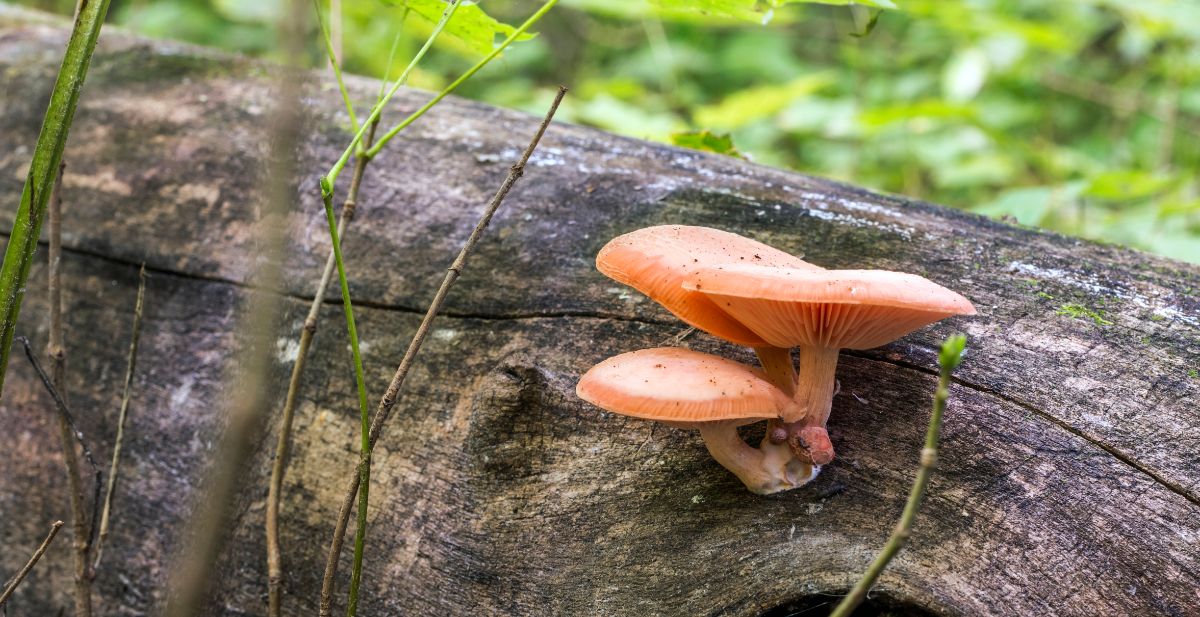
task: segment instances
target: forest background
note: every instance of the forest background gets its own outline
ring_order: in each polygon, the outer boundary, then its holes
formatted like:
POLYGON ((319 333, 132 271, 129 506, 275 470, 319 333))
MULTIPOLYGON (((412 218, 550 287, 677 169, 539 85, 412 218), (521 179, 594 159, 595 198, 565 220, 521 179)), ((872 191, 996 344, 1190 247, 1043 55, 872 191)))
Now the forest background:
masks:
MULTIPOLYGON (((1124 245, 1200 263, 1200 28, 1200 2, 1165 0, 893 0, 876 0, 856 8, 774 0, 565 0, 537 26, 538 35, 513 47, 458 90, 457 95, 541 115, 561 82, 573 88, 558 118, 626 135, 710 150, 1091 239, 1124 245)), ((113 0, 109 21, 143 35, 180 40, 269 58, 277 48, 273 26, 282 0, 113 0)), ((335 8, 335 41, 347 72, 384 78, 397 28, 404 30, 395 57, 410 58, 434 26, 439 0, 324 0, 324 8, 335 8)), ((490 50, 492 42, 536 7, 530 0, 488 0, 474 7, 479 17, 438 40, 442 53, 431 54, 409 79, 412 86, 437 91, 490 50)), ((23 0, 19 3, 66 14, 75 0, 23 0)), ((315 44, 309 65, 325 62, 315 44)), ((393 64, 393 79, 404 64, 393 64)))

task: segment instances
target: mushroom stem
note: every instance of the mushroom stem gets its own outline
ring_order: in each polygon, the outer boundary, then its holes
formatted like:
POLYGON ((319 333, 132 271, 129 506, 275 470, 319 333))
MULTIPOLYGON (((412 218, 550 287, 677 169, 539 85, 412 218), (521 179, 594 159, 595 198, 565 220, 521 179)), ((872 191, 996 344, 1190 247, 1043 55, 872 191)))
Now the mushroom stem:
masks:
POLYGON ((825 428, 837 382, 835 377, 838 358, 838 348, 801 346, 798 381, 792 403, 782 411, 780 422, 773 420, 768 428, 768 442, 778 445, 785 441, 799 461, 817 465, 827 464, 834 458, 834 451, 825 428))
POLYGON ((815 475, 813 467, 797 460, 787 452, 777 446, 769 453, 749 445, 738 434, 736 422, 708 422, 697 425, 708 450, 715 460, 738 477, 749 490, 757 494, 769 494, 797 487, 809 481, 815 475))
POLYGON ((785 411, 782 419, 789 424, 803 419, 805 426, 824 427, 831 410, 831 404, 836 381, 836 367, 838 360, 838 348, 810 346, 801 346, 798 378, 794 399, 797 405, 785 411))
MULTIPOLYGON (((763 368, 768 381, 781 390, 789 399, 795 397, 796 377, 795 365, 793 363, 791 349, 771 346, 760 346, 753 348, 763 368)), ((767 438, 764 442, 764 449, 767 443, 780 444, 785 443, 788 437, 787 429, 782 427, 782 423, 777 419, 772 419, 768 421, 767 438)))
POLYGON ((770 382, 781 390, 789 397, 793 397, 795 392, 796 373, 790 349, 771 346, 762 346, 753 348, 763 368, 767 378, 770 382))

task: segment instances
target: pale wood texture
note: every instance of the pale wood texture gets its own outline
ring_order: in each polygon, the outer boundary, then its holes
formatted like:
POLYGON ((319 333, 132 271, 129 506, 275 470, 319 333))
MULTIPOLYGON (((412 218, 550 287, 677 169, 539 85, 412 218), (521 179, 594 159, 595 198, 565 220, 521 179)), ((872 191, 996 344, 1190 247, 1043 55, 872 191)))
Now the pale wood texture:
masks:
MULTIPOLYGON (((935 382, 936 344, 951 331, 967 332, 971 347, 950 395, 940 461, 910 544, 886 571, 863 614, 1026 615, 1198 615, 1200 605, 1200 268, 1138 252, 1005 225, 952 210, 715 156, 665 147, 559 123, 551 129, 455 288, 376 453, 362 614, 783 615, 829 602, 849 588, 890 532, 914 474, 935 382), (592 364, 617 353, 671 342, 685 328, 654 303, 598 274, 591 263, 599 247, 616 234, 660 222, 708 225, 748 235, 827 267, 887 268, 918 273, 965 294, 979 307, 979 317, 948 320, 880 349, 842 354, 829 432, 840 456, 808 488, 770 497, 755 497, 708 457, 697 435, 603 413, 574 397, 575 379, 592 364), (1058 313, 1068 303, 1094 309, 1112 324, 1058 313)), ((251 291, 251 245, 270 81, 263 65, 173 43, 150 43, 108 30, 94 61, 66 156, 64 267, 72 402, 98 457, 111 452, 140 261, 150 270, 142 347, 112 532, 97 585, 99 615, 153 614, 222 422, 225 371, 236 347, 235 312, 251 291)), ((388 147, 367 173, 358 217, 345 240, 372 398, 379 397, 443 272, 539 118, 451 98, 388 147)), ((287 614, 314 614, 329 525, 355 461, 358 419, 339 302, 331 299, 316 338, 296 421, 296 440, 283 514, 287 614)), ((28 547, 44 534, 44 521, 68 514, 51 404, 22 358, 15 360, 0 408, 0 547, 28 547)), ((313 77, 297 206, 285 221, 292 241, 272 388, 282 398, 295 340, 329 243, 314 181, 347 142, 346 117, 326 75, 313 77)), ((0 222, 10 220, 67 31, 0 8, 0 222)), ((262 522, 273 435, 267 434, 251 468, 211 604, 212 615, 262 614, 266 591, 262 522)), ((10 614, 52 614, 69 603, 69 542, 56 544, 13 600, 10 614)), ((45 290, 32 284, 20 332, 45 342, 45 290)), ((752 362, 751 352, 693 333, 680 344, 752 362)), ((405 90, 388 118, 415 109, 429 94, 405 90)), ((20 551, 0 550, 0 574, 20 568, 20 551)), ((369 101, 377 84, 354 78, 356 98, 369 101)))

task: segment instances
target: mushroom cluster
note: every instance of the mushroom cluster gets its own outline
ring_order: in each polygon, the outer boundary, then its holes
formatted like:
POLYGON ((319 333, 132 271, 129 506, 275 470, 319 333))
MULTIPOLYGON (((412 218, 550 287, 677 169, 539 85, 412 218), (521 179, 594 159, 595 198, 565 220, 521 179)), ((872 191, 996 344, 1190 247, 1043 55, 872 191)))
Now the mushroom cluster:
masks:
POLYGON ((645 349, 615 356, 593 367, 580 380, 576 392, 584 400, 612 412, 699 431, 711 455, 755 493, 767 494, 798 487, 814 479, 822 466, 834 460, 834 449, 825 428, 836 386, 835 372, 839 350, 876 348, 924 326, 953 315, 975 315, 975 309, 967 299, 918 275, 878 270, 826 270, 754 240, 712 228, 670 225, 642 229, 614 238, 598 253, 596 266, 602 273, 647 295, 693 327, 736 344, 752 347, 761 362, 761 370, 724 358, 680 348, 645 349), (737 427, 767 419, 767 434, 757 448, 746 443, 737 433, 737 427), (793 349, 798 350, 798 370, 793 361, 793 349))

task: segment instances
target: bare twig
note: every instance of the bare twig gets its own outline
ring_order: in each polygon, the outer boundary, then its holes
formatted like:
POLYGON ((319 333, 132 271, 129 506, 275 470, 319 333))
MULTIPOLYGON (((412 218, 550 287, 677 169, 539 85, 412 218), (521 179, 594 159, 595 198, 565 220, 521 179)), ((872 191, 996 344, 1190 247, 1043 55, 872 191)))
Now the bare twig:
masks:
POLYGON ((920 507, 929 479, 936 464, 942 416, 948 396, 948 386, 952 373, 961 361, 966 341, 964 335, 952 335, 943 344, 939 357, 940 370, 939 381, 935 393, 933 410, 927 430, 924 447, 921 453, 920 467, 901 517, 884 548, 851 591, 846 595, 829 617, 849 617, 863 600, 876 580, 891 560, 903 547, 909 538, 916 514, 920 507))
POLYGON ((109 532, 111 505, 117 482, 120 456, 124 437, 124 427, 127 419, 142 323, 146 279, 144 263, 139 272, 139 285, 135 303, 134 316, 129 351, 127 357, 127 368, 123 384, 122 399, 119 412, 117 430, 99 524, 99 530, 90 575, 94 578, 102 557, 102 551, 109 532))
MULTIPOLYGON (((257 278, 258 293, 253 295, 243 318, 245 346, 237 367, 238 383, 229 412, 228 426, 217 452, 208 485, 192 524, 189 548, 178 557, 172 588, 165 614, 175 617, 198 614, 226 539, 225 531, 239 491, 243 469, 259 439, 263 413, 269 403, 266 388, 274 322, 281 298, 272 290, 278 289, 282 280, 284 225, 272 222, 281 220, 295 200, 294 179, 301 124, 300 89, 303 78, 294 64, 280 72, 269 134, 271 153, 265 191, 267 198, 262 217, 264 228, 260 231, 261 265, 257 278)), ((306 9, 303 0, 293 0, 280 14, 280 35, 282 56, 290 61, 303 57, 306 9)))
MULTIPOLYGON (((266 532, 268 579, 268 616, 278 617, 282 610, 282 592, 283 572, 281 548, 279 538, 279 512, 284 478, 290 453, 291 430, 300 387, 309 349, 317 328, 320 309, 324 302, 336 263, 334 254, 331 250, 304 323, 283 409, 268 494, 266 510, 266 532)), ((363 175, 370 158, 362 154, 356 161, 349 193, 344 203, 337 226, 339 238, 355 215, 359 190, 363 175)), ((379 121, 377 117, 369 130, 364 142, 369 148, 379 121)))
POLYGON ((44 554, 51 543, 64 523, 60 520, 57 520, 52 523, 49 533, 27 562, 8 583, 0 595, 0 609, 2 609, 14 592, 16 588, 24 579, 44 554))
MULTIPOLYGON (((337 262, 337 256, 332 247, 303 327, 283 409, 268 494, 265 527, 267 551, 268 586, 268 617, 279 617, 282 613, 282 592, 284 575, 280 539, 279 512, 283 490, 283 482, 288 462, 295 408, 308 352, 316 332, 320 311, 337 262)), ((380 117, 375 115, 355 152, 356 160, 350 188, 337 224, 336 237, 341 237, 356 213, 360 189, 366 168, 372 158, 365 150, 373 144, 380 117)), ((328 37, 323 37, 329 58, 339 85, 347 111, 355 130, 359 128, 348 93, 345 89, 333 44, 328 37)), ((397 32, 390 50, 386 69, 376 100, 376 105, 386 97, 388 79, 401 33, 397 32)), ((317 5, 315 13, 323 34, 327 34, 320 19, 320 9, 317 5)), ((400 79, 404 81, 415 65, 411 64, 400 79)), ((407 5, 400 21, 401 29, 409 11, 407 5)))
MULTIPOLYGON (((74 593, 75 615, 79 617, 91 617, 91 578, 89 574, 89 550, 95 517, 88 518, 84 494, 84 489, 75 449, 75 442, 65 416, 60 416, 60 437, 68 479, 72 517, 74 560, 74 593)), ((60 162, 56 179, 48 204, 49 247, 48 258, 49 338, 47 353, 51 363, 51 380, 66 409, 66 391, 65 385, 66 353, 63 329, 61 268, 62 202, 61 187, 65 164, 60 162)))
MULTIPOLYGON (((396 402, 405 379, 450 289, 461 274, 467 260, 501 204, 524 171, 525 166, 540 141, 567 91, 566 87, 561 87, 533 138, 517 163, 511 167, 510 171, 447 272, 376 410, 369 432, 370 445, 374 447, 396 402)), ((361 470, 356 467, 340 508, 328 555, 322 586, 319 610, 320 617, 330 617, 332 610, 332 594, 340 555, 349 518, 358 493, 361 470)))
MULTIPOLYGON (((100 468, 97 464, 82 432, 79 428, 69 408, 34 354, 30 341, 25 336, 19 336, 15 338, 22 346, 28 359, 43 385, 54 401, 59 415, 67 424, 69 433, 78 443, 86 461, 92 469, 95 479, 94 506, 98 505, 100 482, 102 475, 100 468)), ((92 519, 96 518, 97 508, 93 506, 92 519)))

